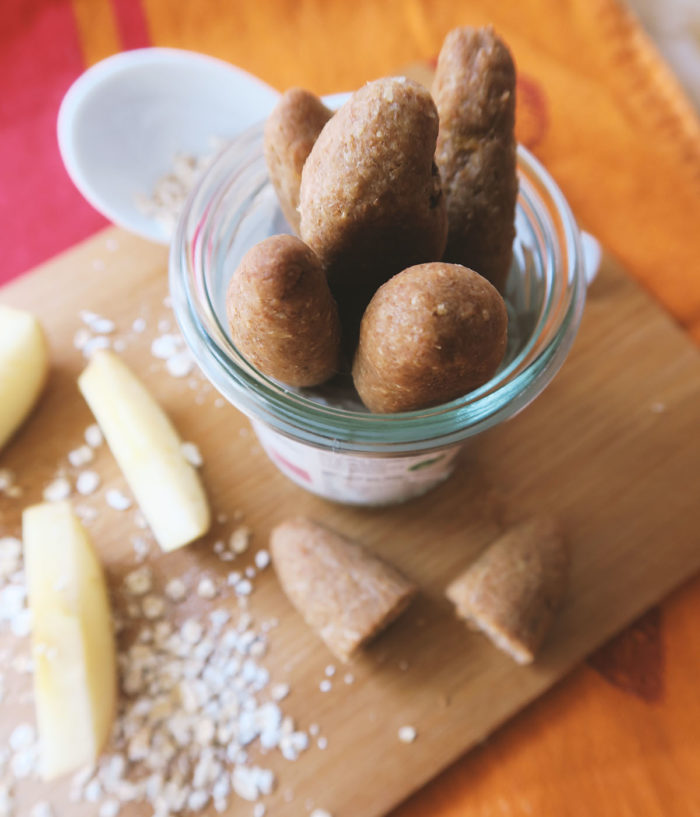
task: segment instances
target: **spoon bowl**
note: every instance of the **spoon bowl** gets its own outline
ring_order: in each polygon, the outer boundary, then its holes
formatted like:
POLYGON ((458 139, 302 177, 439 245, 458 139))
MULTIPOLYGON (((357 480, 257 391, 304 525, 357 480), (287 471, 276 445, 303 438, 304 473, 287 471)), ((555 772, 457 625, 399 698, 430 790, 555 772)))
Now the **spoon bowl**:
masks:
POLYGON ((92 206, 116 224, 153 241, 166 244, 171 240, 165 225, 141 211, 137 203, 138 196, 149 196, 159 179, 171 171, 176 152, 200 156, 212 152, 216 138, 228 140, 268 115, 279 97, 279 93, 259 79, 224 61, 194 52, 168 48, 144 48, 114 55, 92 66, 75 81, 61 103, 57 126, 59 148, 63 162, 72 181, 92 206))

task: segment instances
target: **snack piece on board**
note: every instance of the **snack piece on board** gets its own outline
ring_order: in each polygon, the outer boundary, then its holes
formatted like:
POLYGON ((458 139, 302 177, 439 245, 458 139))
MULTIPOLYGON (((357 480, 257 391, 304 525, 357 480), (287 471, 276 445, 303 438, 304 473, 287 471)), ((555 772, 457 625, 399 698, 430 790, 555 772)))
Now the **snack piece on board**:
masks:
POLYGON ((247 360, 265 374, 293 387, 313 386, 322 383, 334 374, 339 368, 340 326, 337 307, 330 292, 324 271, 318 258, 310 248, 299 239, 290 235, 276 235, 261 241, 245 254, 231 280, 227 292, 227 315, 233 341, 247 360))
POLYGON ((301 237, 316 251, 327 271, 331 290, 339 306, 346 346, 352 350, 363 311, 378 287, 393 275, 412 265, 441 258, 445 247, 447 226, 444 196, 434 157, 438 128, 437 110, 429 92, 418 83, 400 76, 372 81, 357 91, 323 128, 303 168, 300 195, 301 237))
POLYGON ((415 594, 416 588, 395 569, 354 542, 307 518, 299 517, 282 522, 271 532, 270 547, 274 566, 283 590, 310 627, 320 636, 335 655, 344 660, 383 629, 403 611, 415 594))
POLYGON ((535 517, 510 529, 487 548, 472 565, 448 586, 446 594, 456 607, 457 614, 481 630, 500 648, 512 656, 518 663, 525 664, 532 662, 561 604, 568 584, 569 558, 568 548, 555 522, 548 517, 535 517))
POLYGON ((504 302, 497 290, 484 278, 472 270, 459 265, 436 262, 412 267, 398 274, 380 288, 370 302, 361 323, 360 338, 353 366, 353 376, 356 388, 363 402, 371 411, 382 413, 415 410, 440 404, 461 396, 486 382, 498 368, 506 349, 507 333, 507 314, 504 302))
POLYGON ((441 173, 448 214, 448 240, 443 260, 469 266, 484 276, 503 292, 512 259, 512 245, 515 234, 514 220, 518 186, 516 166, 516 143, 514 134, 516 73, 511 55, 506 45, 490 27, 476 29, 466 27, 452 30, 445 39, 438 61, 432 92, 439 112, 440 124, 436 153, 436 161, 441 173))
POLYGON ((302 168, 320 132, 333 113, 311 92, 298 88, 291 88, 283 94, 265 123, 263 140, 264 154, 270 178, 278 197, 282 211, 295 233, 299 234, 300 216, 298 210, 302 168))

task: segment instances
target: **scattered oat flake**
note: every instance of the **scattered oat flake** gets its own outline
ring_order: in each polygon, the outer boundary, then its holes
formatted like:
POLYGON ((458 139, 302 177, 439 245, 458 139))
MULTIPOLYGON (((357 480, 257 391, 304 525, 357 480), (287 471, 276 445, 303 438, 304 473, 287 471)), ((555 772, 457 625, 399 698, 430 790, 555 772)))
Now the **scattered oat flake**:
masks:
POLYGON ((98 811, 98 817, 117 817, 121 808, 120 802, 115 798, 104 800, 101 804, 98 811))
POLYGON ((131 595, 143 595, 149 592, 152 587, 152 573, 151 568, 147 566, 143 566, 128 573, 125 577, 124 582, 127 592, 131 595))
POLYGON ((194 360, 189 350, 184 350, 166 359, 166 368, 170 375, 177 378, 181 378, 187 376, 191 371, 194 366, 194 360))
POLYGON ((71 492, 71 485, 67 479, 63 477, 59 477, 44 488, 43 495, 44 500, 50 502, 63 500, 69 497, 71 492))
MULTIPOLYGON (((30 817, 54 817, 54 812, 51 803, 47 801, 40 801, 35 803, 30 812, 30 817)), ((2 810, 0 808, 0 815, 2 814, 2 810)))
POLYGON ((230 549, 235 553, 240 555, 246 551, 249 545, 251 537, 251 530, 246 526, 241 526, 234 531, 230 538, 230 549))
POLYGON ((255 564, 258 569, 262 570, 268 567, 270 563, 270 555, 268 551, 264 549, 260 549, 262 550, 257 551, 254 558, 255 564))
POLYGON ((88 310, 81 310, 80 315, 82 321, 94 332, 98 334, 109 334, 115 331, 115 325, 113 321, 88 310))
POLYGON ((75 467, 80 467, 90 462, 94 459, 94 454, 92 448, 87 445, 82 445, 68 453, 68 459, 71 465, 75 467))
POLYGON ((36 739, 36 731, 32 725, 28 723, 20 723, 12 731, 9 738, 9 745, 12 750, 16 752, 28 748, 33 745, 36 739))
POLYGON ((95 351, 106 349, 110 348, 111 344, 110 339, 102 335, 98 335, 90 338, 86 341, 82 348, 83 356, 87 359, 91 358, 95 351))
POLYGON ((105 494, 105 501, 113 510, 122 511, 128 510, 132 505, 132 499, 118 489, 108 489, 105 494))
POLYGON ((204 577, 199 582, 197 586, 197 594, 202 598, 207 599, 211 599, 215 597, 217 593, 216 587, 212 579, 208 577, 204 577))
POLYGON ((96 491, 100 484, 100 477, 98 473, 92 470, 86 470, 79 473, 76 482, 76 489, 79 494, 86 496, 93 494, 96 491))
POLYGON ((154 595, 147 595, 142 602, 142 610, 145 617, 152 620, 161 617, 165 610, 165 605, 164 601, 161 597, 154 595))
POLYGON ((182 601, 185 597, 187 592, 185 583, 179 578, 174 578, 168 581, 164 589, 166 597, 172 601, 177 602, 182 601))
POLYGON ((289 684, 285 683, 275 683, 271 688, 270 694, 272 699, 277 702, 281 701, 286 698, 289 694, 290 688, 289 684))
POLYGON ((200 451, 197 445, 191 442, 183 442, 181 446, 181 450, 184 457, 192 466, 198 468, 203 465, 203 459, 200 451))
POLYGON ((417 736, 417 731, 413 726, 405 725, 400 727, 398 731, 398 737, 400 741, 407 744, 414 742, 417 736))
POLYGON ((251 594, 253 589, 252 583, 247 579, 241 579, 235 586, 235 591, 236 595, 241 596, 247 596, 251 594))
POLYGON ((97 448, 102 444, 103 440, 102 432, 97 424, 92 424, 86 428, 84 433, 84 437, 88 445, 92 448, 97 448))

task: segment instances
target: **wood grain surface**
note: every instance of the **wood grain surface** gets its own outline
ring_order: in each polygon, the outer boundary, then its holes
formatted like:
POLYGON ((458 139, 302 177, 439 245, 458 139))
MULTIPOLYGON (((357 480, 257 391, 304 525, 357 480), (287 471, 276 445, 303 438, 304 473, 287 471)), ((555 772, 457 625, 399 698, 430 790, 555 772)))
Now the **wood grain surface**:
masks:
MULTIPOLYGON (((241 512, 262 546, 272 525, 291 513, 305 512, 362 541, 405 571, 422 588, 419 600, 365 654, 348 666, 356 681, 321 694, 319 684, 331 656, 286 602, 270 570, 261 576, 252 602, 256 612, 281 619, 267 663, 273 677, 292 683, 289 708, 302 727, 317 721, 328 738, 327 750, 310 749, 298 762, 279 768, 280 787, 270 799, 270 814, 290 813, 282 795, 291 790, 297 803, 312 801, 340 817, 379 817, 552 685, 595 648, 700 568, 698 485, 700 474, 700 438, 697 433, 700 368, 697 349, 650 299, 607 261, 591 290, 580 334, 564 367, 547 391, 520 415, 467 447, 455 477, 432 493, 406 506, 377 510, 344 508, 309 495, 277 473, 251 434, 245 417, 221 403, 200 378, 174 380, 148 352, 159 320, 173 320, 166 306, 166 252, 112 228, 1 291, 1 301, 34 309, 47 327, 53 364, 48 388, 35 414, 3 455, 2 465, 13 469, 25 491, 21 502, 0 497, 1 528, 5 533, 18 534, 21 504, 35 501, 92 419, 74 384, 85 361, 72 343, 82 308, 111 317, 125 334, 136 316, 144 316, 150 329, 141 336, 130 335, 123 356, 150 385, 186 439, 197 441, 204 457, 203 477, 216 512, 241 512), (446 583, 505 527, 544 507, 559 517, 574 551, 571 595, 536 665, 521 669, 455 620, 442 594, 446 583), (418 729, 418 739, 408 746, 397 741, 397 729, 406 723, 418 729)), ((108 509, 90 527, 114 586, 133 563, 127 516, 108 509)), ((217 529, 203 542, 172 554, 151 554, 160 585, 168 576, 228 570, 211 551, 217 529)), ((0 708, 0 744, 30 704, 25 674, 16 679, 16 706, 0 708)), ((97 463, 105 487, 124 485, 106 448, 97 463)), ((60 782, 50 789, 59 814, 90 813, 66 802, 67 786, 60 782)), ((18 791, 21 805, 43 797, 43 788, 33 781, 18 791)), ((4 654, 27 646, 4 637, 0 647, 4 654)), ((183 606, 182 615, 205 603, 196 597, 183 606)))

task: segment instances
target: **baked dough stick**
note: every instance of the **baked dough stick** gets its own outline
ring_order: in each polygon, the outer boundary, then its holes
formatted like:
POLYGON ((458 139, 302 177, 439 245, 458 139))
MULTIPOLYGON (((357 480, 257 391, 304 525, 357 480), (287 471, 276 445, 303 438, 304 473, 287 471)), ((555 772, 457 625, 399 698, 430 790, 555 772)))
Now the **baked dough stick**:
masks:
POLYGON ((416 588, 392 567, 367 551, 360 545, 309 519, 299 517, 282 522, 271 533, 270 546, 273 563, 283 590, 310 627, 323 639, 331 651, 343 661, 382 630, 404 610, 416 592, 416 588))
POLYGON ((476 270, 503 292, 511 263, 515 209, 518 186, 516 168, 516 144, 514 132, 516 72, 508 47, 490 27, 476 29, 465 27, 453 30, 446 37, 439 57, 432 89, 440 120, 436 157, 446 198, 448 218, 448 240, 443 260, 461 264, 476 270))
POLYGON ((458 615, 482 630, 496 645, 522 664, 531 663, 549 628, 564 596, 568 582, 569 554, 566 544, 553 520, 538 516, 511 529, 489 546, 471 566, 448 586, 445 594, 455 605, 458 615))
POLYGON ((298 88, 293 88, 285 91, 265 123, 263 144, 265 160, 270 178, 278 197, 282 211, 295 233, 299 234, 300 215, 298 210, 302 168, 320 132, 333 113, 311 92, 298 88))
POLYGON ((328 275, 330 289, 338 305, 344 336, 344 347, 353 353, 362 315, 377 288, 405 267, 442 258, 447 234, 447 218, 440 177, 433 158, 439 126, 437 109, 429 91, 419 84, 402 76, 371 81, 355 92, 324 127, 303 167, 300 192, 301 237, 319 255, 328 275))

